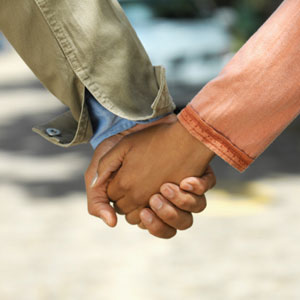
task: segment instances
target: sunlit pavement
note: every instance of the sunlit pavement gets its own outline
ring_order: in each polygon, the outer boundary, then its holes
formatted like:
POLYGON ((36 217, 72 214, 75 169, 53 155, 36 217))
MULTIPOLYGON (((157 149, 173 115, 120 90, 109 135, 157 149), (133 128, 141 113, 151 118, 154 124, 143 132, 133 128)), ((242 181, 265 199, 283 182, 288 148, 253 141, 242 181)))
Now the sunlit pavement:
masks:
POLYGON ((241 176, 219 160, 213 164, 218 173, 219 185, 208 194, 208 207, 205 212, 195 218, 194 227, 185 232, 179 232, 176 238, 167 241, 156 239, 140 229, 130 226, 121 217, 118 228, 109 229, 99 220, 87 214, 83 180, 83 174, 92 154, 90 147, 86 145, 71 149, 61 149, 50 144, 31 132, 31 126, 46 121, 62 110, 61 105, 38 85, 31 74, 24 68, 18 78, 14 76, 15 57, 11 65, 0 56, 0 197, 1 201, 0 220, 0 300, 73 300, 90 299, 116 300, 120 299, 155 300, 199 299, 210 300, 296 300, 300 299, 300 213, 299 204, 300 186, 299 135, 293 134, 297 124, 280 140, 285 142, 292 134, 295 138, 291 146, 282 142, 286 150, 280 153, 281 145, 276 144, 250 170, 241 176), (11 71, 10 78, 4 68, 11 71))

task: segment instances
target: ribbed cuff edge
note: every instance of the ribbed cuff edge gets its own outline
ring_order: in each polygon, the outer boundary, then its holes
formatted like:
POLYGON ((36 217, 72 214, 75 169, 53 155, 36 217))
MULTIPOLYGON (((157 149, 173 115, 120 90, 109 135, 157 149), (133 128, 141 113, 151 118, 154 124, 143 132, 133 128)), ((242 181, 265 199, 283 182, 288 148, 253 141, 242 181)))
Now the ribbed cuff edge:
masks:
POLYGON ((190 105, 189 105, 178 114, 178 119, 183 126, 196 138, 206 145, 213 152, 239 171, 242 172, 255 160, 250 157, 236 146, 229 140, 223 135, 204 121, 190 105))

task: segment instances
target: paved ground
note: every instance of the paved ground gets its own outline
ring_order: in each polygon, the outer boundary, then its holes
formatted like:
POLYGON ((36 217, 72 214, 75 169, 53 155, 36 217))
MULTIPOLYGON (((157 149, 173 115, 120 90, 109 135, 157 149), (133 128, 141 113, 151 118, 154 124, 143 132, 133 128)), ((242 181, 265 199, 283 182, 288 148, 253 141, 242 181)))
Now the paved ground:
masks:
POLYGON ((88 145, 66 150, 52 146, 30 131, 34 124, 47 120, 63 109, 53 97, 45 92, 21 63, 17 63, 15 57, 0 56, 0 197, 1 201, 0 220, 0 300, 7 300, 124 300, 185 300, 300 300, 300 211, 299 207, 300 181, 300 158, 299 120, 292 125, 247 173, 240 175, 218 160, 213 164, 218 174, 219 183, 215 190, 208 194, 209 204, 207 210, 196 218, 193 228, 168 241, 156 239, 136 228, 128 226, 122 219, 117 229, 109 229, 98 220, 87 215, 83 182, 83 174, 92 153, 88 145), (19 65, 17 74, 13 71, 19 65))

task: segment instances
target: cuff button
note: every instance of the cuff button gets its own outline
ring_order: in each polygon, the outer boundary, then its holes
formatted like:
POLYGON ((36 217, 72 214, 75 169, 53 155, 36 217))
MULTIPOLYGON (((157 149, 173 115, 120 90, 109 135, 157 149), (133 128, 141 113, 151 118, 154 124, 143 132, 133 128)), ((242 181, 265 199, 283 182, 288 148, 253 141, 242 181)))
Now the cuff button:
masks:
POLYGON ((53 137, 61 135, 61 131, 59 129, 53 128, 48 128, 47 127, 46 132, 48 135, 48 136, 53 137))

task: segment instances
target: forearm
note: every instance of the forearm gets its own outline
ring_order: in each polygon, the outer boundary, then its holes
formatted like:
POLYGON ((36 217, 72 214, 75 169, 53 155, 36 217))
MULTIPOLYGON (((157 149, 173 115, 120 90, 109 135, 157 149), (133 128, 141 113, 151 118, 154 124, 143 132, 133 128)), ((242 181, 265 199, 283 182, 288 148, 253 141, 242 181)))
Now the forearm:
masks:
POLYGON ((197 138, 218 155, 234 167, 241 171, 245 170, 287 126, 300 113, 300 87, 299 83, 300 69, 300 1, 287 0, 244 46, 229 63, 215 80, 211 81, 192 101, 179 117, 180 122, 197 138))
POLYGON ((152 66, 150 60, 123 12, 116 0, 92 0, 85 2, 74 0, 46 1, 48 0, 1 0, 0 5, 0 29, 41 82, 61 101, 70 108, 71 113, 45 125, 40 126, 35 130, 51 141, 62 146, 67 146, 88 141, 92 135, 92 132, 85 103, 84 92, 86 87, 104 107, 117 115, 131 120, 148 119, 161 115, 173 110, 173 104, 167 88, 163 68, 152 66), (46 135, 45 129, 49 126, 60 126, 61 136, 53 138, 46 135))

